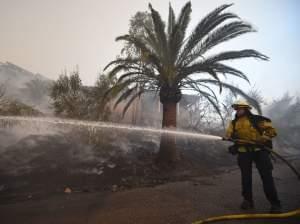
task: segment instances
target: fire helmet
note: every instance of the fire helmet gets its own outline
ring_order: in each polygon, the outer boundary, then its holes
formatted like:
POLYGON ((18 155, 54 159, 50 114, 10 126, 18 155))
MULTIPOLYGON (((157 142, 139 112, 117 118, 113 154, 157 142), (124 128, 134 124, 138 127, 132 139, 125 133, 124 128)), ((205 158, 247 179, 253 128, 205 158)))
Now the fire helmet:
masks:
POLYGON ((247 101, 243 100, 239 100, 237 101, 233 104, 232 105, 232 106, 235 110, 239 108, 243 108, 251 110, 252 108, 247 101))

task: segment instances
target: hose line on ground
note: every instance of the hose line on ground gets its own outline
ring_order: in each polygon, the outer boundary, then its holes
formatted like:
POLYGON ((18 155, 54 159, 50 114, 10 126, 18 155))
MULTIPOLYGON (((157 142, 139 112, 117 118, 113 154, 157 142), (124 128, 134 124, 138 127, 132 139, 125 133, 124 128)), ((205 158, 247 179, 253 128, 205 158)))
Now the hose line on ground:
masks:
MULTIPOLYGON (((296 216, 300 216, 300 208, 296 209, 296 210, 278 214, 270 214, 266 213, 256 214, 239 214, 227 215, 212 217, 205 219, 193 222, 192 224, 202 224, 216 222, 229 220, 233 220, 254 219, 283 219, 292 217, 296 216)), ((285 162, 297 176, 300 181, 300 175, 298 171, 293 167, 291 163, 290 163, 284 158, 276 152, 270 148, 263 146, 265 147, 263 148, 272 153, 278 158, 285 162)), ((223 139, 223 140, 235 142, 251 144, 255 144, 254 142, 239 140, 227 139, 223 139)))
POLYGON ((229 220, 233 220, 252 219, 283 219, 298 216, 300 216, 300 208, 293 211, 285 212, 287 213, 273 214, 249 214, 240 214, 228 215, 212 217, 205 219, 193 222, 192 224, 202 224, 216 222, 229 220))

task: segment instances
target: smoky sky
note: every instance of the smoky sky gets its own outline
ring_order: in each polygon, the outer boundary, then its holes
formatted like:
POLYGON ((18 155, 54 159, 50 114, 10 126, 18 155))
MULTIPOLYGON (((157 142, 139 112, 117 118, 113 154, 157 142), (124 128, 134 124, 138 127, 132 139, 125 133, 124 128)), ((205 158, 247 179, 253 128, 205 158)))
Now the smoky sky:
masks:
MULTIPOLYGON (((129 19, 138 11, 147 11, 149 1, 143 0, 60 0, 0 0, 0 62, 9 61, 35 73, 40 73, 52 79, 56 79, 63 70, 73 70, 77 64, 84 84, 91 85, 95 82, 97 75, 107 63, 114 59, 119 54, 122 44, 115 42, 115 38, 120 35, 125 34, 128 30, 129 19)), ((201 18, 214 8, 225 3, 235 3, 229 10, 236 13, 243 19, 254 25, 258 32, 251 34, 247 34, 217 47, 212 53, 229 49, 236 50, 252 48, 256 49, 272 58, 268 63, 252 59, 246 59, 229 63, 236 66, 247 74, 252 85, 256 86, 267 99, 277 98, 286 92, 299 95, 298 87, 300 82, 298 57, 300 33, 299 18, 300 2, 296 0, 254 0, 250 1, 242 0, 213 0, 209 1, 195 0, 192 3, 192 14, 189 32, 201 18)), ((167 19, 169 0, 152 0, 151 2, 154 8, 161 12, 163 19, 167 19)), ((180 8, 187 2, 183 0, 172 0, 171 3, 178 15, 180 8)), ((249 88, 249 84, 229 78, 228 82, 235 83, 245 89, 249 88)))

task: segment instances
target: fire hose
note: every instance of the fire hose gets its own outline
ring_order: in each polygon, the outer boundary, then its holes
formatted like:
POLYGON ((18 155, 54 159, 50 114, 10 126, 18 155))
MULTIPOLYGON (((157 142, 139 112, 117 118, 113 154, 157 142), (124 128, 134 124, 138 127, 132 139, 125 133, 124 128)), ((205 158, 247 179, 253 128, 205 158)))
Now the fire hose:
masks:
MULTIPOLYGON (((284 219, 293 217, 300 216, 300 208, 296 209, 296 210, 278 214, 270 214, 266 213, 256 214, 233 214, 220 216, 212 217, 197 221, 196 221, 191 224, 202 224, 216 222, 230 220, 234 220, 255 219, 284 219)), ((293 165, 283 157, 272 149, 268 147, 264 146, 262 146, 263 148, 271 153, 285 163, 297 176, 300 181, 300 175, 299 173, 293 165)), ((239 144, 248 144, 257 145, 257 143, 238 139, 239 140, 233 139, 224 139, 222 140, 229 141, 239 144)))
POLYGON ((242 214, 228 215, 212 217, 205 219, 193 222, 192 224, 202 224, 216 222, 220 221, 233 220, 252 219, 284 219, 292 217, 300 216, 300 208, 298 209, 293 211, 285 212, 287 213, 273 214, 242 214))
POLYGON ((300 174, 294 166, 282 156, 274 150, 264 145, 260 145, 257 143, 252 141, 239 139, 228 139, 224 138, 221 140, 233 142, 239 144, 247 144, 254 145, 260 147, 261 147, 265 150, 266 150, 276 157, 278 158, 286 164, 295 174, 298 178, 300 181, 300 174))

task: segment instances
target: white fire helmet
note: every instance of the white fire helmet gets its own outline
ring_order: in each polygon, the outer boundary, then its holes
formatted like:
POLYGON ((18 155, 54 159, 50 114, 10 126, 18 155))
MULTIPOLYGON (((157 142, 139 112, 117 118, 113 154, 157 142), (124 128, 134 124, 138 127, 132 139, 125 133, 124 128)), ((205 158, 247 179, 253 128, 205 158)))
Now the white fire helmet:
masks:
POLYGON ((239 108, 243 108, 251 110, 252 108, 248 102, 244 100, 240 100, 236 101, 233 105, 232 103, 232 107, 236 110, 239 108))

